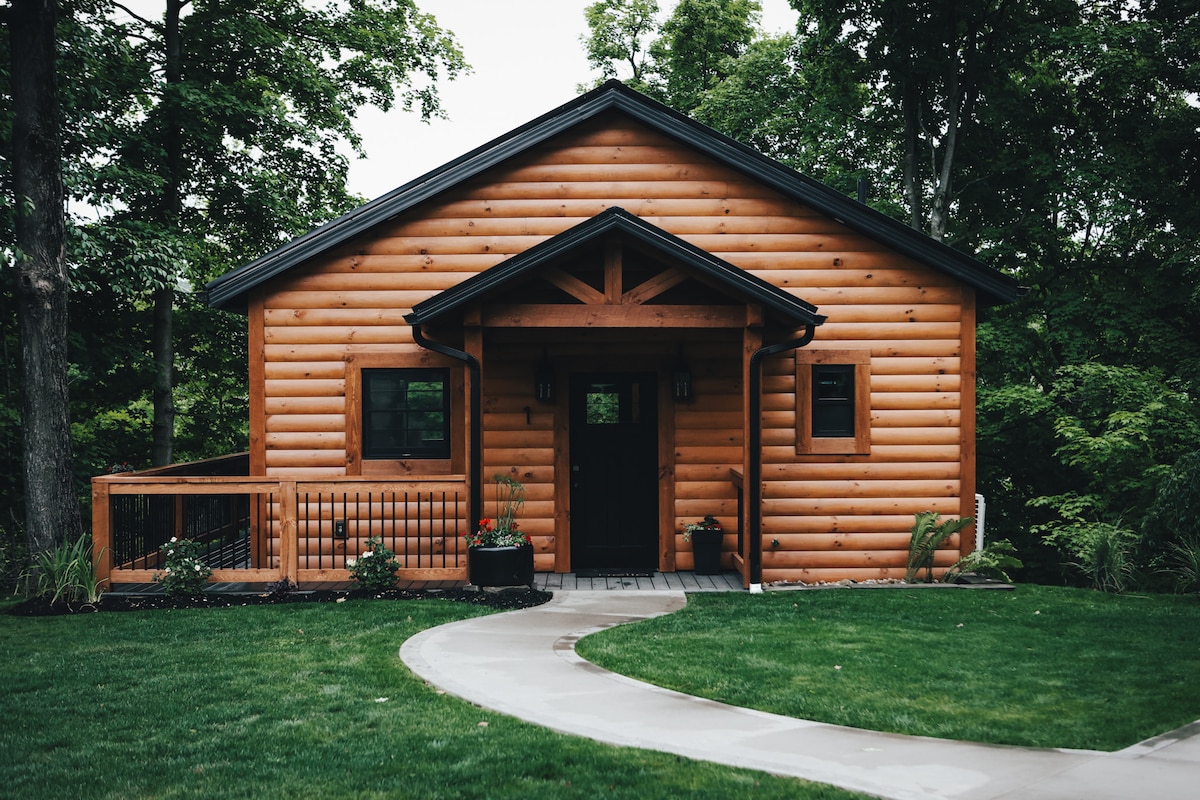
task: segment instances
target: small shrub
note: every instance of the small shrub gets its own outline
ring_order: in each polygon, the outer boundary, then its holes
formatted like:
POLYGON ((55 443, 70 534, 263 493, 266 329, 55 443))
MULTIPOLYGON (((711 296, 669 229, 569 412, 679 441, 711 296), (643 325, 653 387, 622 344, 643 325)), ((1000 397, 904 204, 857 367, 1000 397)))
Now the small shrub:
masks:
POLYGON ((984 548, 973 551, 951 566, 943 577, 944 581, 949 582, 966 573, 972 573, 984 577, 1011 583, 1012 579, 1007 570, 1022 568, 1023 564, 1015 555, 1016 549, 1010 541, 1005 539, 987 543, 984 548))
POLYGON ((85 533, 74 542, 67 543, 35 555, 32 566, 35 577, 35 596, 45 599, 53 606, 59 603, 97 603, 103 590, 95 575, 91 537, 85 533))
POLYGON ((941 544, 951 536, 969 525, 975 520, 971 517, 967 517, 940 522, 940 513, 927 511, 918 513, 912 528, 905 582, 915 581, 920 570, 926 569, 926 582, 932 582, 933 578, 932 574, 934 554, 941 544))
POLYGON ((1134 553, 1139 538, 1134 532, 1117 524, 1096 522, 1083 527, 1071 526, 1073 536, 1058 543, 1071 559, 1068 564, 1081 572, 1092 588, 1108 592, 1121 593, 1134 587, 1137 581, 1137 572, 1134 553))
POLYGON ((1173 583, 1173 588, 1179 593, 1200 593, 1200 538, 1187 538, 1180 542, 1171 543, 1163 560, 1163 571, 1173 583))
POLYGON ((173 596, 197 596, 203 594, 207 582, 213 570, 204 562, 200 554, 201 548, 197 542, 187 539, 173 538, 159 548, 165 564, 163 573, 156 574, 155 580, 162 585, 167 594, 173 596))
POLYGON ((347 563, 351 576, 355 582, 368 591, 382 591, 396 587, 396 571, 399 567, 394 552, 384 546, 381 540, 372 536, 367 542, 367 549, 362 552, 357 559, 350 559, 347 563))

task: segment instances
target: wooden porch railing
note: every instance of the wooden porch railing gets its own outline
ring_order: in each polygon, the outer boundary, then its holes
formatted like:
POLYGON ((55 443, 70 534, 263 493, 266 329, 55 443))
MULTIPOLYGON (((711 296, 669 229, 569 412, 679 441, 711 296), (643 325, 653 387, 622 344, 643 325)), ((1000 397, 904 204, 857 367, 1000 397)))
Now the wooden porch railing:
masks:
POLYGON ((163 470, 101 476, 93 479, 93 538, 97 561, 97 577, 115 583, 149 583, 163 569, 158 548, 174 536, 203 543, 213 582, 273 582, 286 578, 296 583, 350 580, 345 559, 359 556, 373 535, 396 553, 401 580, 466 580, 466 548, 460 534, 467 529, 467 484, 464 476, 441 476, 390 481, 353 477, 319 480, 213 474, 179 475, 163 470))

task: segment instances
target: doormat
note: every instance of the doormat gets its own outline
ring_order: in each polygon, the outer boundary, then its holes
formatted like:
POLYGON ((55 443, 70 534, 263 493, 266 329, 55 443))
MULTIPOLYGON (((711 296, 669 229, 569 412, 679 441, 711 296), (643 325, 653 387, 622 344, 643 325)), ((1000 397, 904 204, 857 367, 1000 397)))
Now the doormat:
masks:
POLYGON ((623 577, 642 578, 649 578, 653 576, 653 572, 648 570, 629 569, 619 568, 594 568, 592 569, 581 569, 576 572, 578 578, 588 578, 623 577))

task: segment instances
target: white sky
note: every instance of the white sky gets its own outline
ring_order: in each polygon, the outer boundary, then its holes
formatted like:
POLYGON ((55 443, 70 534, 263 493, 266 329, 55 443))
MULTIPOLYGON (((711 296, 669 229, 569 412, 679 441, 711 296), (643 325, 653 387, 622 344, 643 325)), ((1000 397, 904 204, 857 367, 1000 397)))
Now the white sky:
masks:
MULTIPOLYGON (((416 0, 420 9, 435 16, 440 26, 455 33, 473 73, 439 85, 443 108, 450 118, 423 124, 416 114, 395 110, 385 115, 372 107, 360 110, 357 128, 363 137, 367 158, 351 162, 348 188, 370 200, 576 97, 576 86, 592 80, 580 39, 586 30, 583 9, 594 0, 416 0)), ((784 0, 761 0, 763 28, 770 33, 794 30, 797 15, 784 0)), ((674 6, 673 0, 660 0, 664 15, 674 6)))

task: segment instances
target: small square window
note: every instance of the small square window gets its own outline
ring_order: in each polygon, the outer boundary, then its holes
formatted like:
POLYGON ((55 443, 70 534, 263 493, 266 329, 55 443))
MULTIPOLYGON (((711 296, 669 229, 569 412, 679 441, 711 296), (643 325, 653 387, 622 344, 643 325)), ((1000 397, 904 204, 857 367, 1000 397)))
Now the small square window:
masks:
POLYGON ((450 384, 449 369, 363 369, 361 374, 362 388, 362 458, 367 459, 408 459, 413 458, 442 459, 450 457, 450 384))

